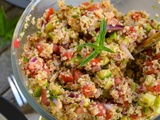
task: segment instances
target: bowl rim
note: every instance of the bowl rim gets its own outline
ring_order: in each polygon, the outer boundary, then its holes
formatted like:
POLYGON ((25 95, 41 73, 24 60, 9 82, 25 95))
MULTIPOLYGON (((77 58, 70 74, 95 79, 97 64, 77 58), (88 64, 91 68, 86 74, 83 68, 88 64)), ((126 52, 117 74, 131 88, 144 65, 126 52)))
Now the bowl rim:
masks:
POLYGON ((52 115, 44 109, 43 108, 37 101, 36 103, 36 99, 34 99, 28 91, 26 87, 22 81, 20 80, 22 79, 27 80, 24 78, 20 77, 21 75, 20 71, 21 67, 17 67, 21 65, 18 64, 18 58, 17 60, 18 56, 16 51, 18 50, 15 48, 14 47, 14 40, 18 38, 19 38, 21 30, 23 30, 22 22, 23 23, 24 23, 26 16, 32 11, 32 7, 37 5, 41 0, 34 0, 32 1, 31 1, 29 5, 26 8, 22 14, 17 24, 12 38, 11 49, 11 62, 13 73, 16 79, 17 83, 20 88, 20 89, 30 105, 31 105, 32 108, 46 119, 49 120, 57 120, 52 116, 54 115, 52 115))

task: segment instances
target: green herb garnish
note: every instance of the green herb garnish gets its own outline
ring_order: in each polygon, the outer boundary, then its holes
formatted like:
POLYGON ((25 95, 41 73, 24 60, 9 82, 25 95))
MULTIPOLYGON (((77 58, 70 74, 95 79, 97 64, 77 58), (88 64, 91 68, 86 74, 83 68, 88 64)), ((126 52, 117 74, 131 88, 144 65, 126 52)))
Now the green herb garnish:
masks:
POLYGON ((0 37, 2 37, 2 39, 0 41, 0 47, 3 47, 7 42, 12 40, 12 35, 14 31, 16 25, 19 19, 19 16, 14 18, 10 20, 7 19, 3 6, 0 6, 0 37))
POLYGON ((78 67, 85 66, 88 62, 94 58, 103 50, 109 52, 114 53, 112 50, 104 46, 106 31, 106 24, 105 19, 102 19, 100 26, 100 31, 97 37, 96 38, 96 42, 94 43, 88 43, 82 44, 78 46, 78 50, 82 49, 82 47, 87 46, 88 46, 94 49, 92 53, 86 57, 78 67))

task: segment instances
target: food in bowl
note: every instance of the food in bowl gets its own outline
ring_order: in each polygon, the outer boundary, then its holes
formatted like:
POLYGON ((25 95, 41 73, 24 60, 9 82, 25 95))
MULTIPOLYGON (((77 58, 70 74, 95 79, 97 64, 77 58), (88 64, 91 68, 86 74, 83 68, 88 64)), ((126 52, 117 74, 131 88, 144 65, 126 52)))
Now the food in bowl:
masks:
MULTIPOLYGON (((160 76, 159 72, 160 68, 159 64, 160 54, 160 42, 136 56, 132 56, 138 45, 145 40, 160 30, 160 23, 154 19, 150 19, 148 14, 146 12, 133 10, 125 14, 121 13, 108 1, 102 1, 98 3, 86 2, 78 6, 66 5, 60 0, 58 12, 52 8, 48 8, 40 18, 36 21, 37 27, 37 31, 27 36, 27 42, 24 46, 24 50, 20 57, 19 62, 24 72, 28 79, 27 84, 29 92, 35 97, 37 98, 37 102, 41 104, 47 110, 57 119, 62 120, 89 120, 93 119, 102 120, 128 120, 136 119, 141 120, 151 119, 160 113, 160 76)), ((19 44, 18 38, 15 42, 15 48, 18 48, 19 44)))

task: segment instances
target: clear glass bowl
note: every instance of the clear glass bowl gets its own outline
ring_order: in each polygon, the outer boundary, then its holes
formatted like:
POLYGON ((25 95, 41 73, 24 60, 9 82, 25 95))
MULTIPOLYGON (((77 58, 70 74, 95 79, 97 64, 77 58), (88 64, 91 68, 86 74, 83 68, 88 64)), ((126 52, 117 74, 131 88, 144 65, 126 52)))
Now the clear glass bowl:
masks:
MULTIPOLYGON (((49 113, 45 110, 44 111, 43 107, 36 102, 35 98, 32 97, 28 92, 26 85, 26 78, 24 74, 21 69, 21 67, 18 63, 18 59, 23 50, 23 46, 26 42, 26 36, 32 33, 36 30, 36 27, 30 23, 29 24, 28 29, 25 30, 25 34, 20 43, 20 47, 17 49, 14 48, 13 44, 12 42, 11 55, 13 72, 15 76, 19 86, 22 92, 31 106, 47 120, 54 120, 55 118, 49 113)), ((21 37, 20 36, 20 35, 24 29, 23 28, 26 20, 26 16, 27 16, 30 14, 36 18, 40 17, 46 8, 47 9, 48 7, 52 7, 56 10, 58 10, 57 0, 33 0, 28 6, 25 10, 20 19, 16 27, 13 37, 13 41, 17 38, 21 37), (34 7, 34 11, 33 9, 34 7)), ((156 13, 158 13, 160 8, 160 4, 158 4, 158 0, 111 0, 111 1, 118 10, 125 13, 131 10, 144 10, 148 13, 150 14, 151 18, 154 18, 156 13), (159 7, 159 9, 153 9, 157 7, 159 7)), ((82 3, 86 1, 91 1, 89 0, 66 0, 66 4, 73 5, 75 5, 74 6, 82 3)), ((94 0, 94 2, 101 1, 99 0, 94 0)), ((157 19, 160 21, 160 18, 157 19)))

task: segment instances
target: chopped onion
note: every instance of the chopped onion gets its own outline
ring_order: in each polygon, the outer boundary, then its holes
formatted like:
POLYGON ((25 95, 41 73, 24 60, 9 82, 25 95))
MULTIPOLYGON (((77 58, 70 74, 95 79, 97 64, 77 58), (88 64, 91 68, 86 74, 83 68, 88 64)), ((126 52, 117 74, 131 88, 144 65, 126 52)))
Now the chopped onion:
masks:
POLYGON ((134 60, 134 58, 128 49, 124 44, 120 44, 120 49, 128 55, 130 59, 134 60))
POLYGON ((109 110, 110 110, 114 107, 110 104, 104 104, 104 107, 109 110))
POLYGON ((68 97, 74 98, 75 97, 74 93, 71 92, 68 97))
POLYGON ((112 26, 110 25, 105 26, 107 27, 107 31, 111 30, 112 31, 122 30, 124 27, 125 26, 119 25, 112 26))
POLYGON ((54 97, 53 102, 56 106, 58 106, 58 102, 54 97))
POLYGON ((80 105, 81 106, 85 105, 84 104, 84 100, 81 100, 80 105))
POLYGON ((31 58, 30 62, 36 62, 37 61, 37 57, 32 57, 34 58, 31 58))

